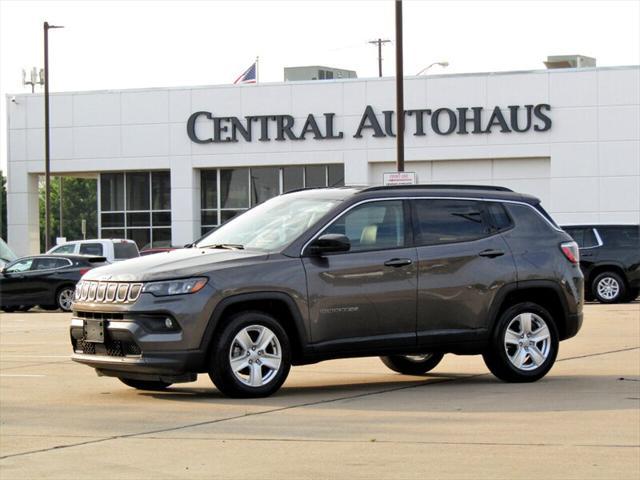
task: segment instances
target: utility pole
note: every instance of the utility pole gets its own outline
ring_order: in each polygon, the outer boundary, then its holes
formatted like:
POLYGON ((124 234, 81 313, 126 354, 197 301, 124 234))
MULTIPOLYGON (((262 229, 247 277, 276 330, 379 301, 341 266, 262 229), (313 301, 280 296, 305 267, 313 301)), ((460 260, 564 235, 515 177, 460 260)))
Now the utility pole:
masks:
POLYGON ((403 25, 402 20, 402 0, 395 0, 395 21, 396 53, 396 125, 397 169, 398 172, 404 172, 404 116, 403 81, 403 34, 402 29, 403 25))
POLYGON ((64 237, 63 230, 63 177, 59 175, 59 237, 64 237))
POLYGON ((47 21, 43 23, 44 40, 44 93, 45 129, 45 251, 48 251, 50 247, 50 225, 51 221, 50 214, 50 143, 49 120, 49 78, 48 55, 48 33, 49 29, 60 28, 64 28, 60 26, 49 25, 47 21))
POLYGON ((378 48, 378 63, 379 77, 382 77, 382 45, 391 42, 389 41, 391 40, 378 38, 377 40, 373 40, 368 42, 368 43, 373 44, 377 44, 378 48))

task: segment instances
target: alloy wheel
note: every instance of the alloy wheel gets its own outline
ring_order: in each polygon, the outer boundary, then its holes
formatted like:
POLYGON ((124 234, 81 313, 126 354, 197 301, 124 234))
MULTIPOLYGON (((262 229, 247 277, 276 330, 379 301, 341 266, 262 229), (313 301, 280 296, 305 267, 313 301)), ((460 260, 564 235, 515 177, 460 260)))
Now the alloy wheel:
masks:
POLYGON ((512 365, 519 370, 526 371, 531 371, 540 367, 548 358, 551 348, 551 334, 548 327, 542 317, 534 313, 525 312, 519 314, 510 321, 505 332, 504 343, 504 347, 508 358, 512 365))
POLYGON ((282 347, 275 333, 270 329, 262 325, 249 325, 238 332, 231 343, 229 354, 230 369, 237 380, 250 387, 261 387, 272 381, 278 373, 282 364, 282 347))
POLYGON ((418 363, 423 362, 433 357, 433 353, 425 353, 427 354, 411 355, 404 355, 404 358, 412 362, 414 362, 418 363))
POLYGON ((68 288, 64 288, 59 292, 58 297, 58 303, 59 307, 65 311, 71 311, 74 297, 74 289, 68 288))
POLYGON ((599 295, 604 299, 610 301, 616 299, 620 292, 620 284, 616 279, 612 277, 607 276, 600 279, 597 284, 596 288, 599 295))

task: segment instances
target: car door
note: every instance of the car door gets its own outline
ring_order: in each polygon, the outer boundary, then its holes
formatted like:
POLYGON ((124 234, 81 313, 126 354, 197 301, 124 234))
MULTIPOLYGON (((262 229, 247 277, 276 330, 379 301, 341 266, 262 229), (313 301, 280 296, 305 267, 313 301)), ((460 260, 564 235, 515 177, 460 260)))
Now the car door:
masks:
POLYGON ((15 305, 28 304, 33 296, 33 290, 28 273, 33 263, 34 258, 24 258, 15 261, 7 266, 0 277, 0 296, 3 306, 10 306, 15 305))
POLYGON ((415 237, 418 259, 418 289, 417 334, 420 343, 433 341, 435 336, 444 339, 450 334, 482 334, 488 326, 490 308, 498 290, 505 284, 516 280, 515 266, 509 247, 500 232, 510 228, 511 221, 502 205, 473 200, 441 199, 418 199, 411 202, 415 228, 415 237), (489 207, 496 211, 491 214, 489 207))
POLYGON ((411 245, 407 206, 404 200, 369 201, 350 208, 319 234, 344 234, 350 239, 351 247, 349 251, 318 256, 303 256, 303 262, 307 279, 312 340, 320 351, 324 346, 328 350, 366 348, 378 346, 415 345, 416 299, 417 288, 416 251, 411 245))

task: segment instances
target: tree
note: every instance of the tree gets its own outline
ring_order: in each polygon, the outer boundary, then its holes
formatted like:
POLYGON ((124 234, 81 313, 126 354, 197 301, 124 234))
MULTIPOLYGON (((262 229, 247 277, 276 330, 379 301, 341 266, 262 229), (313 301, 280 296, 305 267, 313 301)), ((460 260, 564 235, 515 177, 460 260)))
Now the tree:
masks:
MULTIPOLYGON (((86 238, 97 238, 97 181, 94 179, 63 177, 63 235, 68 240, 79 240, 83 238, 81 229, 82 219, 86 219, 86 238)), ((59 177, 51 177, 51 184, 50 204, 51 212, 51 238, 50 245, 55 245, 55 238, 59 236, 60 228, 60 186, 59 177)), ((40 202, 40 246, 42 252, 45 248, 45 197, 44 178, 41 177, 39 192, 40 202)))

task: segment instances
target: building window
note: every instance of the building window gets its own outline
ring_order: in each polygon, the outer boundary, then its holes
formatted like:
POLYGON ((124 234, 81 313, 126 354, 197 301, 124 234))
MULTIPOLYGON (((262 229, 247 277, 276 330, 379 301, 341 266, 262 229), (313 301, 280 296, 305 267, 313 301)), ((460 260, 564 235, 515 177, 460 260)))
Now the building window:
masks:
POLYGON ((340 164, 324 165, 238 168, 230 169, 213 169, 201 170, 201 231, 203 235, 208 232, 251 207, 261 203, 282 193, 302 188, 334 186, 344 186, 344 165, 340 164))
POLYGON ((170 189, 170 174, 168 171, 140 172, 106 173, 100 175, 99 238, 126 238, 134 240, 140 250, 155 247, 166 247, 171 246, 171 212, 170 189))

